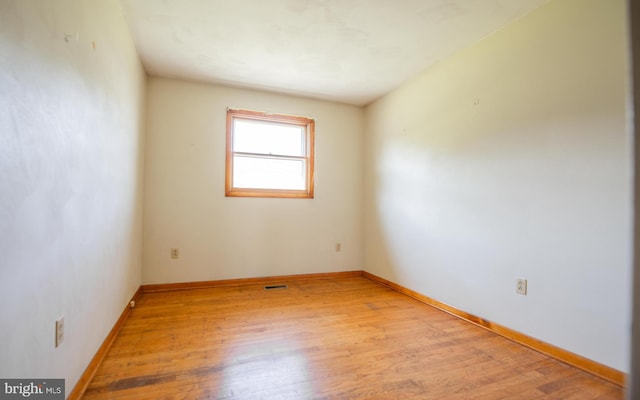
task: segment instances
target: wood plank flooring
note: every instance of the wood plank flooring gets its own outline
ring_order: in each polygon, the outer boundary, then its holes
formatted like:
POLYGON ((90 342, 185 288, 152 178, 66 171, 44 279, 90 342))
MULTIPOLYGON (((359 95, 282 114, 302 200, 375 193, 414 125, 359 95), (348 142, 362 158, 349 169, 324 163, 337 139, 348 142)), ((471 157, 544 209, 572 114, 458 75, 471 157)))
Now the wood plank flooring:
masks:
POLYGON ((289 288, 265 291, 261 285, 254 285, 149 293, 142 295, 86 391, 84 399, 278 399, 431 399, 524 400, 529 399, 598 400, 623 398, 623 389, 414 300, 362 277, 285 281, 289 288))

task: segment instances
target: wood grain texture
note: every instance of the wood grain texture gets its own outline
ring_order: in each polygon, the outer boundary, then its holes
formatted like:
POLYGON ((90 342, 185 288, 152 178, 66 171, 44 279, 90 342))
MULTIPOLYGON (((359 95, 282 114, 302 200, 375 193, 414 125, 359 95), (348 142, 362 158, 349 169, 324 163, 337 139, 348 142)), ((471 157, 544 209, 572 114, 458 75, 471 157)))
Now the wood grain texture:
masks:
POLYGON ((289 289, 265 291, 261 283, 172 291, 144 292, 126 321, 84 395, 84 399, 450 399, 574 399, 587 400, 624 398, 622 388, 429 306, 361 276, 281 280, 289 289))
POLYGON ((353 277, 362 276, 364 271, 359 270, 355 271, 350 271, 323 273, 289 275, 262 277, 219 280, 207 281, 187 282, 160 284, 149 284, 141 286, 143 292, 148 292, 167 291, 204 288, 208 288, 257 284, 266 284, 281 283, 289 281, 301 280, 334 278, 347 277, 353 277))
POLYGON ((373 281, 384 285, 394 290, 467 321, 489 330, 516 342, 523 345, 605 379, 620 386, 624 386, 626 375, 620 371, 550 344, 534 338, 496 323, 487 320, 468 313, 419 293, 388 280, 367 272, 363 272, 363 276, 373 281))
MULTIPOLYGON (((129 307, 130 301, 129 301, 118 319, 92 359, 67 399, 70 400, 76 400, 82 398, 83 395, 94 376, 108 352, 129 315, 132 309, 129 307)), ((131 300, 137 303, 142 293, 142 289, 140 286, 132 297, 131 300)))

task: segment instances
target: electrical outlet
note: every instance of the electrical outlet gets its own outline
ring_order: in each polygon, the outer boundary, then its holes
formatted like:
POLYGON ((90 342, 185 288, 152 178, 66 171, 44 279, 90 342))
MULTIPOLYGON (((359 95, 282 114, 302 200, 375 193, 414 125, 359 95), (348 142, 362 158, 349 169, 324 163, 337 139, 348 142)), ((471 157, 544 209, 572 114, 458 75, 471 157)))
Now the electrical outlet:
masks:
POLYGON ((338 252, 342 251, 341 250, 341 243, 336 243, 335 247, 335 251, 338 252))
POLYGON ((171 258, 174 259, 178 259, 179 257, 179 249, 177 248, 172 248, 171 251, 171 258))
POLYGON ((517 279, 516 282, 516 291, 518 294, 527 295, 527 280, 525 279, 517 279))
POLYGON ((57 321, 56 319, 55 328, 55 348, 59 347, 62 343, 64 339, 64 317, 60 317, 57 321))

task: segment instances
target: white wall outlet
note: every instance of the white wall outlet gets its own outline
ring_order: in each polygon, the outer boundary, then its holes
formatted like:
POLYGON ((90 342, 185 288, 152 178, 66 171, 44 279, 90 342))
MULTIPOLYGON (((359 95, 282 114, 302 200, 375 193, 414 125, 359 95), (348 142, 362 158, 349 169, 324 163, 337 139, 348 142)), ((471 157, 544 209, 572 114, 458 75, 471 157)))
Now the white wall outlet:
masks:
POLYGON ((179 257, 179 249, 177 248, 172 248, 171 251, 171 258, 174 259, 178 259, 179 257))
POLYGON ((64 317, 60 317, 55 323, 55 348, 59 347, 62 343, 64 339, 64 317))
POLYGON ((342 251, 341 250, 341 243, 336 243, 335 247, 335 251, 338 252, 342 251))
POLYGON ((520 279, 520 278, 516 280, 516 291, 518 294, 527 295, 527 280, 525 279, 520 279))

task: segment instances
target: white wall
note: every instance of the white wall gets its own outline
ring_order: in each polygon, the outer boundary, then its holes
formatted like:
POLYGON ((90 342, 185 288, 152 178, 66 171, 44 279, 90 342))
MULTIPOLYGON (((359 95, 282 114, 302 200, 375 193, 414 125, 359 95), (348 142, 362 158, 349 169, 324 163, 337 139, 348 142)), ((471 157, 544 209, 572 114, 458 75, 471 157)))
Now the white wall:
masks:
POLYGON ((145 77, 135 51, 118 1, 55 0, 51 1, 3 0, 0 4, 0 312, 0 378, 66 378, 67 395, 75 384, 140 283, 144 98, 145 77), (55 319, 65 317, 65 342, 54 349, 55 319))
POLYGON ((625 5, 624 0, 554 0, 488 38, 429 69, 365 109, 365 269, 458 308, 624 371, 629 369, 631 246, 631 167, 630 144, 625 125, 626 67, 627 47, 625 5), (525 296, 515 294, 515 279, 528 278, 529 294, 525 296))
POLYGON ((143 259, 143 283, 160 283, 312 273, 362 269, 362 216, 362 154, 363 108, 334 103, 225 87, 157 78, 150 78, 148 86, 148 127, 146 148, 143 259), (315 199, 226 198, 224 194, 225 172, 226 107, 242 108, 313 117, 316 121, 316 172, 315 199), (173 246, 180 249, 180 259, 170 259, 170 250, 173 246), (337 253, 334 246, 338 242, 342 244, 342 251, 337 253))
POLYGON ((630 372, 626 382, 628 399, 640 398, 640 213, 636 210, 640 210, 640 3, 628 0, 628 7, 630 30, 629 35, 631 43, 632 83, 631 87, 632 93, 630 107, 633 111, 632 128, 634 163, 633 169, 634 175, 634 226, 633 261, 634 265, 632 321, 631 362, 630 372))

